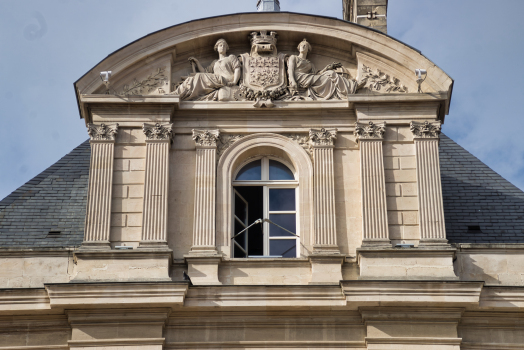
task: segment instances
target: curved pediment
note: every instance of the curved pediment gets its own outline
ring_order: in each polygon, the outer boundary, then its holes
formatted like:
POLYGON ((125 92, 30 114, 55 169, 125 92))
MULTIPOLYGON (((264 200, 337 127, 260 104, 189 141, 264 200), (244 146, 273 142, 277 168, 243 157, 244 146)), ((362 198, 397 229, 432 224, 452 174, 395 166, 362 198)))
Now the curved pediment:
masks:
MULTIPOLYGON (((250 38, 251 33, 257 32, 260 37, 275 32, 278 39, 275 43, 274 57, 275 72, 283 77, 276 77, 274 86, 287 89, 291 84, 288 65, 290 57, 298 55, 297 45, 306 38, 312 49, 306 58, 319 70, 333 62, 340 62, 342 67, 337 68, 335 77, 344 76, 342 89, 348 90, 334 97, 344 99, 349 94, 365 94, 416 93, 418 88, 414 71, 418 69, 427 69, 427 78, 422 84, 423 93, 438 93, 447 96, 445 106, 449 106, 453 80, 418 51, 384 34, 362 26, 332 18, 290 13, 245 13, 202 19, 174 26, 148 35, 111 54, 76 82, 75 86, 79 95, 106 94, 106 87, 100 78, 100 71, 112 71, 109 93, 122 96, 179 94, 181 90, 176 89, 184 80, 198 72, 198 66, 194 69, 188 59, 195 56, 202 67, 208 67, 219 57, 213 48, 218 39, 225 38, 229 47, 227 54, 239 58, 241 66, 270 64, 265 61, 248 61, 253 55, 253 42, 250 38)), ((249 91, 237 92, 238 86, 221 94, 222 99, 244 98, 249 91)), ((248 80, 248 71, 244 70, 240 82, 248 80)), ((254 80, 251 85, 255 93, 259 82, 254 80)), ((231 81, 235 71, 231 68, 231 81)), ((258 41, 267 44, 263 39, 258 41)), ((262 84, 270 84, 262 80, 262 84)))

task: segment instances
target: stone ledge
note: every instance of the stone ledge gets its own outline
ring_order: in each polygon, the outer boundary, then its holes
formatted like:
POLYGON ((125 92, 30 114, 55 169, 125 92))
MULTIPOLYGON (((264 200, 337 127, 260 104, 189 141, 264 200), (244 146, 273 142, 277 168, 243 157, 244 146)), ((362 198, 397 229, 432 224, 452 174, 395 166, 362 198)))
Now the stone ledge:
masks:
POLYGON ((524 287, 491 286, 487 286, 483 288, 482 293, 480 297, 480 308, 502 308, 506 309, 509 308, 518 309, 520 312, 524 306, 524 287))
POLYGON ((165 338, 130 338, 128 339, 114 339, 92 340, 69 340, 68 343, 71 349, 78 347, 78 348, 91 347, 96 347, 96 348, 108 346, 114 347, 119 346, 125 347, 126 346, 131 346, 136 347, 136 346, 159 345, 164 345, 165 341, 165 338))
POLYGON ((336 349, 345 349, 350 348, 365 349, 366 345, 364 341, 225 341, 221 342, 169 342, 165 344, 165 347, 169 349, 269 349, 273 348, 278 349, 286 348, 309 349, 327 349, 331 348, 336 349))
POLYGON ((148 283, 132 282, 125 283, 79 283, 57 284, 48 284, 45 287, 49 295, 50 304, 51 308, 98 308, 105 307, 118 308, 134 306, 139 307, 168 306, 183 305, 188 289, 188 282, 152 282, 148 283))
POLYGON ((51 310, 50 301, 47 292, 44 288, 39 288, 37 289, 8 289, 0 290, 0 314, 6 314, 16 312, 31 310, 31 311, 40 310, 51 310))

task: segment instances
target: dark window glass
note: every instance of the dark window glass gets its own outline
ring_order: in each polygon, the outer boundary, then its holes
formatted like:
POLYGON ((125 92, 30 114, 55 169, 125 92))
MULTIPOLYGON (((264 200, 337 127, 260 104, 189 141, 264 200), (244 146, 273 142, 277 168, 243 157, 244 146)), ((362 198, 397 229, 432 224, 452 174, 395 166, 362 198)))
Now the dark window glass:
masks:
POLYGON ((269 211, 295 211, 295 189, 269 189, 269 211))
POLYGON ((290 169, 288 167, 281 163, 277 161, 269 159, 269 180, 294 180, 294 176, 290 169))
POLYGON ((261 160, 256 160, 244 166, 239 172, 236 178, 236 180, 261 180, 261 160))
POLYGON ((296 240, 289 240, 270 240, 270 255, 281 256, 287 258, 292 258, 296 257, 296 240))
POLYGON ((246 223, 246 219, 247 209, 246 203, 236 194, 235 195, 235 216, 239 219, 244 223, 246 223))
MULTIPOLYGON (((296 214, 270 214, 269 220, 282 227, 296 234, 296 214)), ((292 234, 286 231, 271 223, 269 223, 269 231, 271 237, 282 236, 287 236, 294 237, 292 234)))

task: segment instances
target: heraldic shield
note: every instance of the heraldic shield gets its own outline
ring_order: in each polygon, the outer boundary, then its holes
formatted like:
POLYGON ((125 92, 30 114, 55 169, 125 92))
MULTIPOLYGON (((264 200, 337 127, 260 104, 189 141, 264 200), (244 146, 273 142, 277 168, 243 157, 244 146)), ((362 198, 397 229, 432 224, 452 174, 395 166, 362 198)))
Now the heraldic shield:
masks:
POLYGON ((253 57, 249 54, 246 53, 241 55, 243 63, 243 85, 255 91, 274 90, 287 86, 285 70, 285 60, 286 54, 280 53, 276 56, 259 56, 253 57))

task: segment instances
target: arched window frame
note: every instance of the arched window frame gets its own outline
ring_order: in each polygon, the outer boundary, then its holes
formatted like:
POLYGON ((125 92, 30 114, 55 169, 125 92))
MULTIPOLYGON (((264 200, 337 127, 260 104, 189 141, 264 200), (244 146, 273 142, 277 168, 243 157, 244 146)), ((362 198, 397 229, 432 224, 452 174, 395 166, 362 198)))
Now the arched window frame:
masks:
MULTIPOLYGON (((236 187, 247 186, 259 186, 264 188, 263 195, 263 200, 265 204, 263 212, 263 219, 269 218, 271 214, 279 214, 283 212, 271 212, 269 208, 269 191, 272 189, 295 189, 295 210, 291 212, 295 215, 296 233, 296 237, 283 236, 273 237, 269 237, 270 227, 270 223, 266 221, 262 222, 264 235, 264 256, 270 256, 269 246, 271 241, 278 240, 290 240, 294 239, 296 243, 296 257, 300 257, 300 227, 299 212, 298 208, 300 200, 300 195, 298 190, 299 182, 297 178, 297 174, 292 164, 284 159, 270 155, 261 155, 247 159, 237 167, 233 174, 232 189, 233 193, 236 187), (273 160, 286 166, 293 174, 294 180, 269 180, 269 161, 273 160), (247 165, 261 159, 261 180, 236 180, 239 172, 247 165)), ((231 256, 233 256, 234 247, 231 243, 231 256)), ((234 219, 234 206, 232 212, 232 221, 236 220, 234 219)), ((238 204, 233 200, 233 206, 238 204)), ((232 235, 235 233, 232 226, 232 235)), ((238 195, 245 201, 240 194, 238 195)))
POLYGON ((307 152, 296 142, 285 136, 271 133, 260 133, 243 137, 228 148, 221 156, 217 168, 217 234, 216 238, 217 248, 225 257, 231 257, 231 252, 232 212, 233 196, 232 183, 237 171, 241 168, 240 164, 247 164, 247 160, 252 157, 271 154, 267 150, 274 149, 276 153, 281 152, 292 166, 299 184, 298 189, 298 196, 299 200, 297 208, 300 231, 300 245, 299 250, 301 256, 307 256, 312 251, 313 229, 313 167, 311 159, 307 152))

